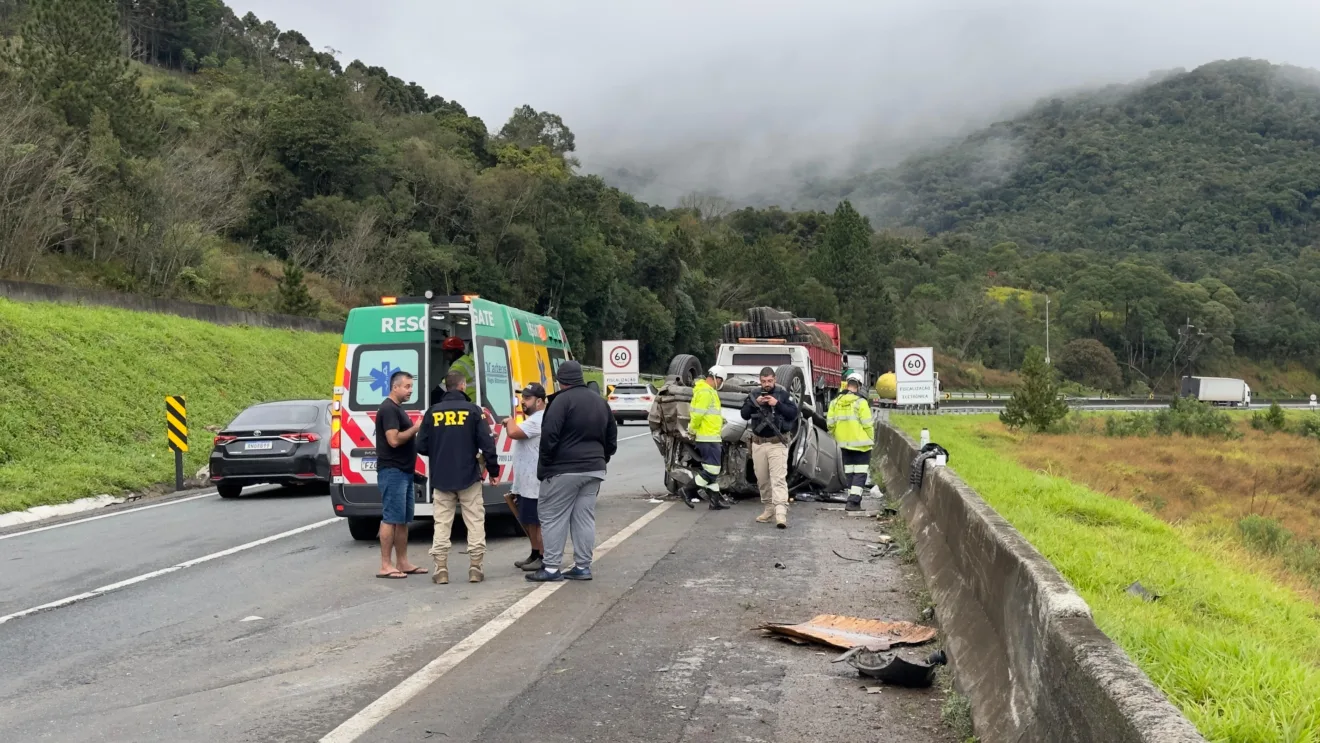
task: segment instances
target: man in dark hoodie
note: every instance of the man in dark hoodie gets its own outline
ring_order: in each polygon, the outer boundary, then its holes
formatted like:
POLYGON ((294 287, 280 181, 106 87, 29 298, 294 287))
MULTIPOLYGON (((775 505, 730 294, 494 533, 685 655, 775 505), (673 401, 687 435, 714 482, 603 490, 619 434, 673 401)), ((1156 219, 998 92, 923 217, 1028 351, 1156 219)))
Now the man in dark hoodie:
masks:
POLYGON ((600 486, 606 475, 607 463, 617 450, 617 427, 612 411, 602 397, 585 386, 581 364, 568 360, 555 373, 560 390, 549 397, 542 422, 537 475, 541 488, 538 510, 542 528, 543 568, 526 576, 528 581, 592 580, 591 565, 595 541, 595 507, 600 486), (569 571, 560 571, 564 549, 570 533, 573 541, 575 566, 569 571))
POLYGON ((424 414, 417 438, 419 451, 427 455, 433 498, 434 538, 430 553, 435 562, 433 583, 447 584, 449 576, 447 566, 451 529, 455 511, 460 509, 467 528, 470 564, 469 582, 481 582, 484 577, 482 566, 485 548, 483 473, 493 482, 498 479, 500 467, 493 437, 481 409, 466 397, 466 375, 460 370, 451 370, 446 379, 446 393, 424 414))

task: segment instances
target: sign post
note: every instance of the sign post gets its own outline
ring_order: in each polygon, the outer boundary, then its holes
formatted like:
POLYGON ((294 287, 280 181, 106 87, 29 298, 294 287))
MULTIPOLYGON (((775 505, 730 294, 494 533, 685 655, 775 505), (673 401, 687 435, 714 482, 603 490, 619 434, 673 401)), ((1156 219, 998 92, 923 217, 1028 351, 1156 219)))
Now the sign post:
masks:
POLYGON ((634 385, 639 383, 639 357, 637 340, 602 341, 602 353, 603 381, 606 386, 615 385, 634 385))
POLYGON ((175 479, 176 491, 184 490, 183 479, 183 454, 188 451, 188 434, 186 410, 186 402, 184 396, 166 396, 167 445, 174 452, 175 464, 175 479))
POLYGON ((930 346, 919 348, 895 348, 896 404, 898 406, 917 405, 934 405, 936 401, 936 389, 933 364, 933 350, 930 346))

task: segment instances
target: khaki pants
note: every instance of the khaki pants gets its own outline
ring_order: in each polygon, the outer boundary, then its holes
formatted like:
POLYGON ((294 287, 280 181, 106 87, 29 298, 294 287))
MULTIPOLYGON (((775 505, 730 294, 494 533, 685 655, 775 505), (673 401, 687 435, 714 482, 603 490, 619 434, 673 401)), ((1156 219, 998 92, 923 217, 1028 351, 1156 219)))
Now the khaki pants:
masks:
POLYGON ((478 563, 484 555, 486 544, 484 522, 485 515, 482 488, 482 483, 478 481, 460 492, 433 490, 434 526, 433 545, 429 553, 438 563, 446 561, 451 545, 450 535, 456 509, 461 507, 463 519, 467 527, 469 558, 478 563))
POLYGON ((788 448, 786 444, 772 443, 752 443, 751 448, 754 470, 760 493, 761 502, 768 505, 788 507, 788 491, 786 482, 787 470, 788 448))

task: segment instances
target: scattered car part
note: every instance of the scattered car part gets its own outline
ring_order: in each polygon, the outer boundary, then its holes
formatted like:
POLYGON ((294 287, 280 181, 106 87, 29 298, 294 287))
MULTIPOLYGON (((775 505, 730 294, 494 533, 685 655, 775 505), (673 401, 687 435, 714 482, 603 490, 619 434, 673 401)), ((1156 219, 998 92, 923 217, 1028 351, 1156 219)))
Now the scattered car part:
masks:
POLYGON ((855 647, 850 649, 832 661, 836 663, 845 661, 858 670, 861 676, 878 679, 886 683, 913 688, 925 688, 932 685, 936 674, 937 668, 947 664, 947 656, 943 650, 937 650, 926 657, 924 661, 912 659, 897 651, 887 651, 873 652, 861 647, 855 647))
POLYGON ((921 645, 935 638, 936 629, 904 621, 893 622, 836 615, 821 614, 806 622, 795 624, 766 623, 757 628, 764 631, 770 636, 779 636, 804 640, 844 649, 860 647, 872 651, 883 651, 897 645, 921 645))

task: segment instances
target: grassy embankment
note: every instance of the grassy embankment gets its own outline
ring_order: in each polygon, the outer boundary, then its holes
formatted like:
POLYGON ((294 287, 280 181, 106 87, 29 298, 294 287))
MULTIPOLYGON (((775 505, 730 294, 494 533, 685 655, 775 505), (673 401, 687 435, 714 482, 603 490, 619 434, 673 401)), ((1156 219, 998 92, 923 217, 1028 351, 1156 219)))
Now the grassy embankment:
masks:
POLYGON ((214 431, 251 403, 281 399, 328 399, 340 337, 336 335, 213 325, 177 317, 112 309, 0 301, 0 513, 103 493, 115 494, 173 482, 173 457, 165 445, 164 396, 179 393, 187 397, 192 449, 185 458, 185 474, 191 476, 206 464, 214 431))
MULTIPOLYGON (((1088 436, 1024 436, 1007 433, 991 416, 949 418, 894 416, 895 422, 915 437, 923 426, 952 453, 950 465, 1054 564, 1088 602, 1101 629, 1114 639, 1210 740, 1242 742, 1320 741, 1320 611, 1315 602, 1278 580, 1279 561, 1248 552, 1232 527, 1233 508, 1250 509, 1252 492, 1235 492, 1250 475, 1234 473, 1264 447, 1252 435, 1230 442, 1180 438, 1116 439, 1088 436), (1123 592, 1135 580, 1164 598, 1145 603, 1123 592), (1158 467, 1175 468, 1189 478, 1185 483, 1158 467), (1088 479, 1114 496, 1086 487, 1088 479)), ((1277 493, 1265 472, 1253 507, 1262 507, 1261 495, 1277 493)))

